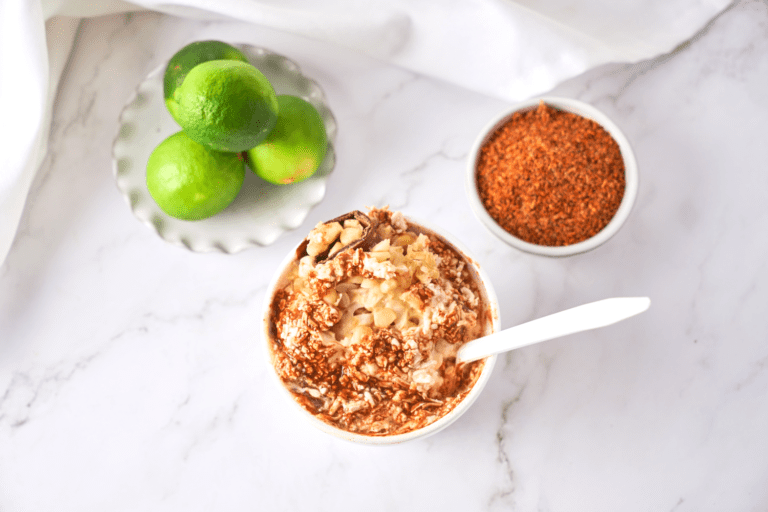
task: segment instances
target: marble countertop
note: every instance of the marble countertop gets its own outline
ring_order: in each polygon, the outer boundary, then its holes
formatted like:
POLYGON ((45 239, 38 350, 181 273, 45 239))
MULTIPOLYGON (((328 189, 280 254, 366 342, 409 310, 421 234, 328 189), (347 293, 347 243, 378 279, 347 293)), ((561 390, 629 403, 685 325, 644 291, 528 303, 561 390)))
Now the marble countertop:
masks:
POLYGON ((768 185, 766 131, 768 127, 768 3, 749 0, 735 3, 676 51, 645 62, 610 64, 575 78, 546 93, 582 99, 604 111, 624 130, 636 153, 641 181, 636 205, 625 227, 604 246, 583 255, 555 260, 520 253, 496 240, 473 216, 463 190, 465 160, 477 133, 508 103, 389 66, 355 53, 286 34, 236 23, 191 21, 158 14, 117 15, 83 21, 56 100, 48 154, 34 182, 14 244, 0 271, 0 509, 4 512, 72 511, 413 510, 693 512, 768 510, 768 185), (654 302, 647 313, 613 326, 521 349, 501 357, 483 394, 464 416, 436 436, 392 447, 359 446, 331 438, 298 418, 275 388, 259 334, 259 315, 268 281, 284 256, 314 224, 353 209, 386 205, 443 226, 469 247, 494 281, 504 327, 609 296, 649 296, 654 302), (206 38, 256 44, 290 57, 322 85, 338 121, 337 166, 330 177, 327 195, 301 226, 270 245, 232 255, 194 253, 168 244, 135 218, 115 185, 110 151, 121 107, 144 76, 189 41, 206 38))

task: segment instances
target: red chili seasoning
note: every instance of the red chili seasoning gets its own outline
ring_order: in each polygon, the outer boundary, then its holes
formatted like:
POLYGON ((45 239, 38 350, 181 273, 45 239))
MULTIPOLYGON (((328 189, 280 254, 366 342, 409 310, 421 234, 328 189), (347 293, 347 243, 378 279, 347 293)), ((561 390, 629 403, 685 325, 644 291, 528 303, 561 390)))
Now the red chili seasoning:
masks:
POLYGON ((476 177, 479 194, 487 211, 507 232, 529 243, 548 246, 570 245, 591 238, 607 225, 618 209, 625 190, 625 172, 623 160, 618 144, 598 123, 575 114, 551 107, 542 102, 536 109, 513 114, 507 122, 497 130, 482 147, 478 160, 476 177))

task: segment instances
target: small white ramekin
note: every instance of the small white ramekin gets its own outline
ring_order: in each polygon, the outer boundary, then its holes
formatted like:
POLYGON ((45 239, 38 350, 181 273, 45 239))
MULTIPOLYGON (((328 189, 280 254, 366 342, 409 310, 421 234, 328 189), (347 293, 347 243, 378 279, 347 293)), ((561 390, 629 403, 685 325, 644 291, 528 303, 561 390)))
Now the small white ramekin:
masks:
POLYGON ((465 186, 470 205, 477 218, 485 225, 488 230, 505 243, 522 251, 538 255, 557 257, 569 256, 586 252, 600 246, 616 234, 628 217, 635 201, 638 189, 638 171, 635 157, 627 138, 613 121, 604 114, 589 104, 573 99, 557 97, 541 97, 519 103, 501 113, 488 124, 477 139, 469 154, 465 186), (548 246, 535 244, 524 241, 508 232, 493 219, 484 207, 477 188, 476 169, 482 147, 493 135, 501 127, 517 112, 535 109, 542 102, 557 109, 573 113, 594 121, 603 127, 617 143, 624 161, 625 173, 625 190, 619 208, 609 223, 600 231, 589 239, 574 244, 563 246, 548 246))
MULTIPOLYGON (((337 438, 361 444, 374 445, 391 445, 422 438, 437 433, 451 424, 467 411, 480 394, 491 376, 497 357, 495 355, 485 359, 484 367, 474 386, 463 400, 450 412, 433 423, 417 430, 402 434, 386 436, 370 436, 348 432, 320 420, 300 405, 295 399, 293 395, 284 385, 274 370, 270 339, 271 333, 270 311, 273 295, 282 284, 281 279, 288 267, 296 258, 296 251, 292 250, 286 257, 281 264, 270 284, 265 298, 262 316, 262 340, 267 356, 267 360, 280 392, 292 403, 298 414, 320 430, 337 438)), ((424 222, 407 218, 408 223, 424 232, 436 235, 452 246, 458 253, 462 254, 470 265, 470 269, 481 286, 485 301, 490 309, 490 321, 486 328, 485 336, 498 331, 500 327, 498 300, 489 277, 463 245, 452 236, 441 229, 424 222)))

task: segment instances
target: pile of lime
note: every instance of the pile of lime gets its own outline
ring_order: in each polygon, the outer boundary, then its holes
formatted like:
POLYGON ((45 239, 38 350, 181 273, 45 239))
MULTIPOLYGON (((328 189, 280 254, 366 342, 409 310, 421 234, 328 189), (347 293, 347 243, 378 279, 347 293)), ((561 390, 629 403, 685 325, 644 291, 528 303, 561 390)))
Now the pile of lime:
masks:
POLYGON ((148 158, 146 179, 149 192, 160 208, 168 215, 182 220, 200 220, 219 213, 232 203, 243 187, 246 165, 261 178, 271 183, 282 185, 299 182, 313 175, 320 165, 326 153, 327 139, 323 120, 313 105, 298 96, 277 95, 269 80, 236 48, 221 41, 198 41, 185 46, 170 59, 164 75, 164 98, 168 111, 182 129, 161 142, 148 158))

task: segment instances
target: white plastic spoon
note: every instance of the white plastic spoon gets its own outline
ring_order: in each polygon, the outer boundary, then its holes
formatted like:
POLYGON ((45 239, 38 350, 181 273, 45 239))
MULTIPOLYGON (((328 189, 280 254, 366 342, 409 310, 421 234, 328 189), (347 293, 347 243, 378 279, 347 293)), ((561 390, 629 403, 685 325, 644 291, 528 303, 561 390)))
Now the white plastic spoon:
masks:
POLYGON ((650 299, 646 297, 626 297, 624 298, 610 298, 586 304, 515 326, 467 343, 457 352, 457 362, 470 362, 492 355, 575 333, 607 326, 646 311, 650 305, 650 299))

